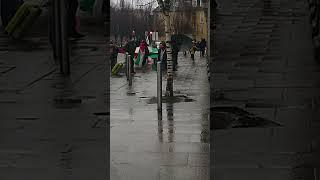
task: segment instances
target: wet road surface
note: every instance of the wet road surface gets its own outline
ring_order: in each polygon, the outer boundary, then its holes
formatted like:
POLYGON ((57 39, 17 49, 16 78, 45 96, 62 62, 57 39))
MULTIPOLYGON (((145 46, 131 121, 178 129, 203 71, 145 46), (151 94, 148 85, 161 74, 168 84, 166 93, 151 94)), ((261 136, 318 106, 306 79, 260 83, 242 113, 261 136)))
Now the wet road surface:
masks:
MULTIPOLYGON (((93 33, 73 44, 71 71, 70 78, 62 77, 52 58, 52 53, 48 45, 48 39, 45 30, 41 32, 33 32, 27 36, 25 42, 14 42, 1 32, 0 35, 0 89, 0 180, 24 179, 38 179, 55 180, 70 179, 85 180, 95 177, 99 179, 106 179, 106 144, 107 140, 106 133, 106 113, 108 109, 105 102, 106 94, 106 75, 105 44, 103 34, 93 33), (81 48, 89 45, 95 47, 95 51, 87 48, 81 48)), ((47 27, 47 23, 40 23, 41 27, 47 27)), ((93 26, 92 31, 99 28, 93 26)))
POLYGON ((320 155, 319 143, 320 137, 319 120, 320 110, 319 106, 320 98, 320 66, 313 58, 310 23, 309 25, 306 1, 292 0, 247 0, 241 1, 227 0, 218 2, 220 8, 216 12, 216 28, 214 35, 215 56, 212 64, 213 74, 213 86, 211 90, 211 107, 235 107, 272 122, 282 124, 278 126, 254 126, 242 128, 233 128, 229 126, 214 129, 210 139, 214 139, 211 144, 214 151, 214 159, 213 180, 238 180, 242 179, 277 180, 294 180, 301 179, 308 180, 319 179, 320 155))
MULTIPOLYGON (((182 53, 179 53, 178 70, 174 77, 174 90, 176 96, 186 97, 193 100, 189 102, 171 102, 163 103, 162 115, 157 113, 157 103, 149 100, 157 95, 157 87, 156 71, 148 70, 144 72, 137 70, 133 82, 133 86, 130 90, 125 77, 111 77, 111 125, 111 130, 110 134, 111 138, 111 180, 118 180, 205 180, 209 180, 209 129, 208 122, 209 92, 209 87, 206 68, 206 60, 197 56, 194 63, 189 57, 185 58, 182 53)), ((164 75, 163 80, 163 91, 166 84, 164 75)))

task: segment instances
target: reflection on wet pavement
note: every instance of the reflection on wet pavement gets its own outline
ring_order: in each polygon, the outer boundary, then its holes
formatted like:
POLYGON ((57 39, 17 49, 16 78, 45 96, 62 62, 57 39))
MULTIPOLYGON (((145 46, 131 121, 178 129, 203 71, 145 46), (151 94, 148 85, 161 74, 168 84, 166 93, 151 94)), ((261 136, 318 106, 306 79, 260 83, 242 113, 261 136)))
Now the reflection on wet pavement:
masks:
MULTIPOLYGON (((209 137, 208 122, 209 88, 206 67, 206 60, 197 56, 196 62, 193 64, 190 58, 184 58, 183 54, 179 54, 178 69, 175 73, 174 88, 176 98, 182 97, 182 100, 178 100, 163 102, 163 108, 161 113, 157 113, 157 104, 147 102, 156 96, 156 71, 148 70, 144 73, 137 70, 133 82, 131 90, 128 86, 125 76, 121 77, 111 78, 111 143, 111 180, 151 180, 155 179, 166 180, 172 179, 195 180, 209 180, 209 137), (194 101, 190 101, 184 99, 191 99, 194 101), (128 92, 134 92, 129 95, 128 92)), ((166 81, 163 83, 163 90, 165 90, 166 81)), ((163 80, 165 81, 165 73, 163 80)))

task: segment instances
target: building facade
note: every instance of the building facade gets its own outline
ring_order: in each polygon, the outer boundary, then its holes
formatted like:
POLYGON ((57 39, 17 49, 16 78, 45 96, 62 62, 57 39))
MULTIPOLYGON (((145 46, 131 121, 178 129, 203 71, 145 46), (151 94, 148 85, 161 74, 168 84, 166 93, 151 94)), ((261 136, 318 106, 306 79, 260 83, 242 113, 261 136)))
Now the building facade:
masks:
MULTIPOLYGON (((172 7, 170 11, 171 33, 174 34, 184 34, 190 36, 198 41, 202 39, 202 38, 207 39, 208 35, 208 7, 206 1, 200 0, 175 0, 172 7)), ((158 6, 153 12, 154 16, 154 23, 156 27, 154 29, 159 32, 160 36, 164 36, 164 18, 158 6)))

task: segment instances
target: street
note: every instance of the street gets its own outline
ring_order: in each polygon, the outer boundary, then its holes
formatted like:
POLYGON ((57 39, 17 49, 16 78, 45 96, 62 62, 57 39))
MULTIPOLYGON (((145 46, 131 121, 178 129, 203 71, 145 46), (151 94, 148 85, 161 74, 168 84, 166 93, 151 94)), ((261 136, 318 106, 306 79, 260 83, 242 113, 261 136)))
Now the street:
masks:
MULTIPOLYGON (((215 18, 214 43, 214 60, 212 64, 211 109, 213 110, 219 107, 237 107, 241 113, 249 112, 256 119, 250 119, 243 115, 241 121, 229 120, 230 124, 219 124, 226 119, 231 113, 215 110, 213 114, 213 121, 217 122, 220 129, 213 128, 211 146, 214 150, 214 169, 212 178, 216 180, 251 179, 268 180, 319 179, 319 128, 320 66, 313 57, 311 31, 308 14, 307 1, 293 0, 247 0, 243 1, 227 0, 225 1, 218 1, 219 7, 216 12, 215 18), (255 122, 263 119, 275 125, 270 126, 255 122)), ((236 115, 241 118, 242 113, 236 115)))
MULTIPOLYGON (((200 58, 198 53, 193 63, 189 54, 186 58, 180 51, 178 61, 178 70, 174 76, 174 96, 177 97, 175 102, 163 102, 162 116, 158 117, 156 95, 157 97, 157 75, 156 71, 148 70, 145 72, 138 70, 134 77, 132 88, 130 90, 125 76, 121 77, 111 77, 110 89, 111 105, 110 109, 111 113, 111 140, 110 144, 111 148, 111 180, 149 180, 153 179, 168 180, 172 179, 191 180, 209 180, 209 129, 208 118, 209 96, 209 87, 206 68, 206 58, 200 58)), ((163 73, 163 92, 165 89, 165 73, 163 73)))
POLYGON ((103 35, 103 23, 100 28, 95 24, 88 26, 89 20, 84 19, 81 26, 89 34, 83 39, 72 43, 71 64, 71 76, 63 77, 59 72, 59 68, 52 57, 52 51, 48 41, 46 15, 40 17, 26 38, 21 41, 14 41, 1 32, 0 37, 0 115, 1 138, 0 143, 0 180, 25 179, 44 179, 48 180, 67 179, 87 180, 93 176, 106 179, 106 144, 107 140, 106 133, 106 120, 109 114, 106 101, 106 84, 107 80, 105 54, 105 39, 103 35))

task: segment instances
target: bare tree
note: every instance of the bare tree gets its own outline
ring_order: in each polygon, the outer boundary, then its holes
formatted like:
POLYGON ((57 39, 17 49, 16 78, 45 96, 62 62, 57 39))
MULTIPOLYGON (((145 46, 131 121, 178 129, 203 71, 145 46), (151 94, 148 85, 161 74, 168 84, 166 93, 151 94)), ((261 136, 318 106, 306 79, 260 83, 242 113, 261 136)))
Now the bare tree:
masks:
POLYGON ((173 64, 172 60, 171 41, 171 31, 170 14, 170 10, 172 2, 169 0, 157 0, 159 6, 162 12, 164 18, 165 28, 166 41, 167 53, 167 81, 166 92, 166 96, 173 96, 173 64))
POLYGON ((111 31, 111 35, 115 37, 116 39, 120 39, 121 43, 124 38, 128 38, 130 35, 134 27, 137 34, 137 36, 143 37, 144 35, 145 30, 149 28, 151 23, 150 16, 151 8, 149 7, 144 7, 139 9, 135 8, 133 8, 131 3, 127 1, 121 0, 119 0, 117 5, 115 5, 111 6, 110 10, 111 20, 110 25, 111 31))

